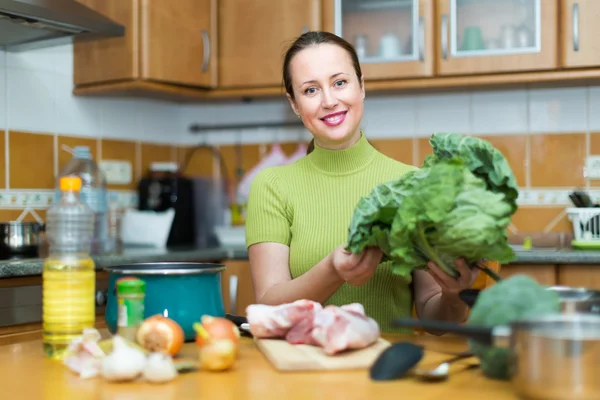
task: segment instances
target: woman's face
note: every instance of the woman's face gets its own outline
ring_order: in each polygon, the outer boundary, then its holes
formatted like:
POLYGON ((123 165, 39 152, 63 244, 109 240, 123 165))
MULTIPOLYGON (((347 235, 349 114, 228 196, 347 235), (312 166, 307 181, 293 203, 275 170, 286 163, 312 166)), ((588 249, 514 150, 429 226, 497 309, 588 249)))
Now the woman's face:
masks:
POLYGON ((299 115, 307 129, 313 134, 316 144, 326 149, 343 149, 352 146, 360 137, 360 123, 363 112, 363 101, 365 96, 363 78, 359 80, 354 69, 350 55, 341 47, 331 44, 319 44, 302 50, 293 57, 290 65, 290 69, 295 99, 288 98, 295 113, 299 115))

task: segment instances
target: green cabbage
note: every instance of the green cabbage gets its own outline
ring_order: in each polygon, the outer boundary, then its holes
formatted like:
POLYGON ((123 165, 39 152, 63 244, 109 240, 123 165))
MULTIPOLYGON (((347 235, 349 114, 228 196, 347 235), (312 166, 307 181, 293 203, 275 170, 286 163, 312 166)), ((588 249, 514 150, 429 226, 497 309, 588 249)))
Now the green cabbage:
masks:
POLYGON ((506 229, 516 209, 517 187, 512 171, 501 153, 485 140, 453 134, 433 134, 430 140, 434 153, 427 157, 422 168, 408 172, 399 178, 376 186, 368 196, 361 198, 355 209, 350 225, 347 246, 348 251, 359 253, 369 246, 379 247, 383 252, 385 261, 391 261, 393 273, 407 276, 415 269, 427 269, 427 261, 433 261, 447 274, 454 277, 459 276, 453 261, 459 257, 464 257, 469 264, 484 259, 490 259, 503 263, 514 260, 515 255, 508 243, 506 229))

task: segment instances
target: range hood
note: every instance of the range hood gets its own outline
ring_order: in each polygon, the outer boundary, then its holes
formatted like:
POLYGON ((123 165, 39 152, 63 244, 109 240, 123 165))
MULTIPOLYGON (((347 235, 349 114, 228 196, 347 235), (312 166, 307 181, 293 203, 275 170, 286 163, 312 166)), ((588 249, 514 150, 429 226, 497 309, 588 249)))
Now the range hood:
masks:
POLYGON ((123 36, 125 32, 125 28, 97 12, 74 0, 0 0, 0 46, 4 46, 7 51, 20 51, 35 48, 47 47, 71 42, 75 40, 94 40, 106 37, 123 36))

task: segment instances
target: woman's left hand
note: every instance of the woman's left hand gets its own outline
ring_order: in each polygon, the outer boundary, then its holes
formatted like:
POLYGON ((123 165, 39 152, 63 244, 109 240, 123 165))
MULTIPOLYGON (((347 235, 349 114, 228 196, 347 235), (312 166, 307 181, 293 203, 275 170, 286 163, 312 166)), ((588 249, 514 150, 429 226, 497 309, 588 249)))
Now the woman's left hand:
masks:
POLYGON ((464 259, 460 258, 455 260, 455 264, 460 274, 458 278, 453 278, 442 271, 435 263, 431 262, 428 263, 429 273, 442 288, 442 293, 449 294, 458 295, 459 292, 472 286, 478 275, 479 270, 474 270, 469 267, 464 259))

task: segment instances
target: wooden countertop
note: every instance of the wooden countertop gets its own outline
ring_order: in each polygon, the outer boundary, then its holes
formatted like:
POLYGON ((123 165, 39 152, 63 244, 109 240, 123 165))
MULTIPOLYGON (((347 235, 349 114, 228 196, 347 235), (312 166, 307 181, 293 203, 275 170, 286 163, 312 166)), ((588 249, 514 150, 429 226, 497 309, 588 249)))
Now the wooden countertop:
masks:
MULTIPOLYGON (((483 376, 479 368, 465 368, 477 362, 474 358, 452 365, 450 379, 444 382, 422 382, 410 377, 390 382, 375 382, 370 380, 366 370, 338 372, 277 372, 257 349, 251 339, 243 338, 237 363, 234 369, 227 372, 215 373, 203 371, 183 374, 167 384, 158 385, 145 382, 121 383, 110 383, 98 378, 83 381, 59 362, 47 359, 43 355, 41 342, 36 340, 0 346, 0 386, 5 394, 11 393, 10 397, 28 399, 60 400, 77 399, 128 400, 169 399, 221 399, 225 400, 310 399, 415 399, 423 400, 444 399, 479 400, 485 397, 495 400, 517 400, 509 382, 491 380, 483 376)), ((431 368, 441 361, 453 357, 449 354, 467 349, 463 338, 423 336, 410 336, 385 336, 390 341, 408 340, 425 345, 428 350, 420 365, 431 368)), ((196 350, 193 343, 184 344, 182 355, 196 358, 196 350)), ((105 329, 102 334, 107 335, 105 329)))

